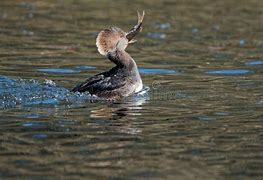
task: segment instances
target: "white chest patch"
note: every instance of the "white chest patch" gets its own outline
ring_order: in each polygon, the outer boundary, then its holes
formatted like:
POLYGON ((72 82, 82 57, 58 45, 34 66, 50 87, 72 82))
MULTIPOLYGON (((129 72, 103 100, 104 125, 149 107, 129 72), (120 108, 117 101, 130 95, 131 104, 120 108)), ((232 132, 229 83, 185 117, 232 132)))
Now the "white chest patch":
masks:
POLYGON ((135 93, 136 93, 142 90, 143 86, 142 82, 140 81, 137 85, 136 83, 135 93))

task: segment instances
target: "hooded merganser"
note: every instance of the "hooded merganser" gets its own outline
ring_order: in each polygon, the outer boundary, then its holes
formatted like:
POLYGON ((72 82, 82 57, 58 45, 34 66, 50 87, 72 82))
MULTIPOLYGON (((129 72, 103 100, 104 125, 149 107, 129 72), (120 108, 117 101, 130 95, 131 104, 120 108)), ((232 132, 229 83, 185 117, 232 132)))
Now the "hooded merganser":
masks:
POLYGON ((99 53, 107 57, 111 61, 117 65, 110 70, 96 75, 89 78, 84 82, 77 86, 71 91, 76 92, 88 92, 93 95, 110 100, 114 100, 122 98, 141 91, 143 87, 141 78, 136 64, 134 60, 125 50, 128 44, 135 42, 133 39, 142 29, 142 23, 144 16, 144 10, 142 14, 138 13, 138 23, 127 33, 120 29, 121 28, 113 27, 102 31, 97 35, 96 43, 99 53))

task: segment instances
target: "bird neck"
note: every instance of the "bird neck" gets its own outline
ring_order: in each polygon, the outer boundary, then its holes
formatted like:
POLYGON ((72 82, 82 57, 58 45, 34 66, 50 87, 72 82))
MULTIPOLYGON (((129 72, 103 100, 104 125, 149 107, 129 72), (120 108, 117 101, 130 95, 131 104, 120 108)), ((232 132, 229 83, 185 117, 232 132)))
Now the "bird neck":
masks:
POLYGON ((123 50, 121 51, 117 49, 113 51, 108 53, 107 56, 108 59, 114 63, 120 68, 124 68, 129 70, 130 71, 134 70, 132 69, 137 69, 137 67, 136 63, 133 59, 127 52, 123 50))
POLYGON ((121 69, 122 72, 129 77, 129 78, 134 84, 136 86, 135 91, 136 92, 140 91, 142 88, 142 82, 141 77, 138 70, 136 62, 133 59, 127 52, 117 50, 113 52, 107 54, 108 59, 115 63, 117 66, 114 68, 121 69))

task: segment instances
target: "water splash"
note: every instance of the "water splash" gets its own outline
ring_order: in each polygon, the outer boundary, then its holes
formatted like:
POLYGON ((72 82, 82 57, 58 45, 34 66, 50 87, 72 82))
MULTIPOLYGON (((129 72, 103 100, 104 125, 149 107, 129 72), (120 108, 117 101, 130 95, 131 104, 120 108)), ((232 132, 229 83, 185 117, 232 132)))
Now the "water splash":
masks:
POLYGON ((59 87, 51 80, 47 80, 43 82, 39 82, 35 80, 16 79, 12 79, 4 76, 0 76, 0 108, 4 108, 13 107, 17 105, 23 105, 27 106, 38 105, 52 105, 54 106, 63 103, 70 103, 83 102, 94 99, 95 97, 85 93, 74 93, 65 88, 59 87))
MULTIPOLYGON (((62 87, 58 87, 52 80, 45 80, 44 82, 40 82, 35 80, 16 79, 12 79, 4 76, 0 76, 0 108, 9 108, 14 107, 18 105, 29 106, 43 105, 56 106, 60 104, 79 104, 92 101, 96 101, 103 100, 99 98, 88 93, 74 93, 69 90, 62 87)), ((134 95, 134 99, 140 98, 145 95, 146 95, 149 90, 145 85, 144 88, 138 93, 134 95)))

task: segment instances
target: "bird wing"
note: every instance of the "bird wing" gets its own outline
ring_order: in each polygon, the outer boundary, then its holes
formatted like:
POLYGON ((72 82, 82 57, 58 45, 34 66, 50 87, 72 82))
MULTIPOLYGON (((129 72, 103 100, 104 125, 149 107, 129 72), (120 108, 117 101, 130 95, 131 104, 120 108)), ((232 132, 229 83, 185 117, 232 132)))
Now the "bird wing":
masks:
POLYGON ((112 91, 121 87, 125 85, 126 83, 126 78, 121 75, 123 74, 118 72, 118 71, 119 70, 114 68, 109 71, 98 74, 89 78, 84 82, 76 86, 72 91, 75 92, 83 92, 87 91, 92 94, 95 94, 108 91, 112 91))

